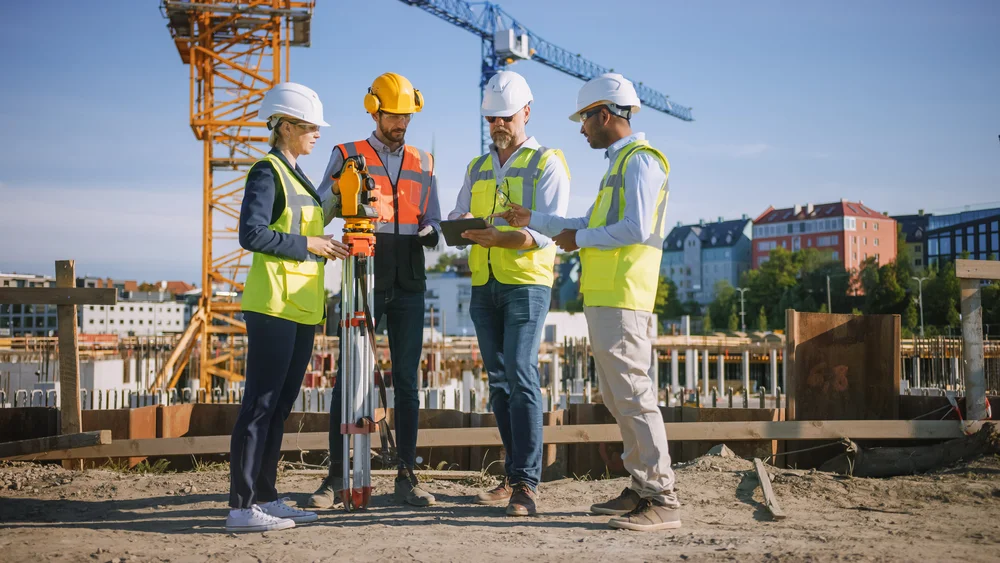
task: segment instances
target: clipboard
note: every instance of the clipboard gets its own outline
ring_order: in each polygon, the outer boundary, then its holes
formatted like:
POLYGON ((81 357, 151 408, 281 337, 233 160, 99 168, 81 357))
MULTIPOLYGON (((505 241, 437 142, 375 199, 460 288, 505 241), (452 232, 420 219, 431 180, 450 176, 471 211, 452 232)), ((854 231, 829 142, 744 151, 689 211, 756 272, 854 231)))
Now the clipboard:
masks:
POLYGON ((461 233, 467 230, 475 230, 488 228, 488 225, 483 218, 469 218, 464 219, 441 221, 440 226, 446 242, 448 246, 468 246, 476 244, 476 243, 461 236, 461 233))

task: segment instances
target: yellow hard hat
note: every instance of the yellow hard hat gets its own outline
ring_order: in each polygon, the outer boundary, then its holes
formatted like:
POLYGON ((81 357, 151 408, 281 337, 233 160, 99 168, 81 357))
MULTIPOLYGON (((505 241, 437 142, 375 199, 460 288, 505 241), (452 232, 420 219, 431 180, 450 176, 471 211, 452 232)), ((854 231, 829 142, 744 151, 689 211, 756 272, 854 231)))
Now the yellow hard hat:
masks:
POLYGON ((368 113, 374 114, 380 111, 393 114, 411 114, 421 111, 423 104, 423 99, 419 90, 415 90, 409 80, 397 73, 385 73, 376 78, 364 98, 364 107, 368 113))

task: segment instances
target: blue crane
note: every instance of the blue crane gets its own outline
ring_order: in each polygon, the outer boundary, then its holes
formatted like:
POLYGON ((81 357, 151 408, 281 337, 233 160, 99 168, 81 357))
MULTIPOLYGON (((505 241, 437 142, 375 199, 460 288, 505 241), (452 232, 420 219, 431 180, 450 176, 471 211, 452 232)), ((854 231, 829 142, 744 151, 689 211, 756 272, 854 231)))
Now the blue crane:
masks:
MULTIPOLYGON (((595 63, 555 45, 540 37, 503 10, 499 5, 489 2, 467 2, 463 0, 399 0, 406 4, 417 7, 479 36, 482 41, 482 62, 480 86, 481 92, 491 77, 508 65, 520 60, 534 60, 582 80, 588 80, 612 70, 595 63)), ((647 86, 640 82, 632 81, 643 105, 686 121, 693 121, 690 108, 671 102, 666 95, 647 86)), ((490 140, 486 124, 480 119, 481 133, 481 151, 486 153, 490 140)))

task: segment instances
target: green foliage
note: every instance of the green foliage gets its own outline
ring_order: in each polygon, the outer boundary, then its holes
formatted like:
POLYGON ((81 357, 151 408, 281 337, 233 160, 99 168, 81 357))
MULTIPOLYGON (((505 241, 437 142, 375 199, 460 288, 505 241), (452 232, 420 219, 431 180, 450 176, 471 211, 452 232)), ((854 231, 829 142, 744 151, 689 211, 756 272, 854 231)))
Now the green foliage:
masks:
POLYGON ((740 322, 735 303, 731 307, 731 311, 728 320, 728 331, 736 331, 740 329, 740 322))
POLYGON ((759 312, 758 316, 757 327, 759 331, 768 331, 768 321, 766 311, 764 306, 762 305, 759 312))
POLYGON ((672 280, 665 276, 660 276, 659 278, 656 299, 654 303, 654 311, 660 320, 673 319, 679 318, 686 313, 684 305, 680 302, 676 285, 672 280))

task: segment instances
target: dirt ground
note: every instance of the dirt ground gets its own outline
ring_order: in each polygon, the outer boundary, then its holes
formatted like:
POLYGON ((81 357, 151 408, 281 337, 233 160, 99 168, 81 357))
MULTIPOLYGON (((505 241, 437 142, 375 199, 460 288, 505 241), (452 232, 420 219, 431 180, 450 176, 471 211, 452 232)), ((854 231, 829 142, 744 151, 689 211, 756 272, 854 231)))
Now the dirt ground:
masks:
MULTIPOLYGON (((844 478, 822 473, 773 469, 774 489, 788 519, 771 522, 750 461, 709 456, 676 467, 679 495, 684 504, 682 529, 647 534, 608 529, 607 518, 588 514, 589 504, 620 493, 626 479, 584 481, 568 479, 541 485, 538 517, 517 519, 504 516, 503 507, 481 507, 468 502, 482 482, 437 480, 426 484, 438 499, 438 505, 423 510, 396 506, 386 494, 392 485, 388 478, 378 478, 375 505, 365 512, 322 511, 320 521, 279 532, 233 535, 223 531, 229 478, 224 465, 188 473, 140 474, 109 470, 67 471, 56 465, 0 464, 0 561, 198 562, 207 561, 408 561, 480 563, 487 561, 875 561, 1000 561, 1000 457, 993 456, 933 474, 880 480, 844 478)), ((279 478, 279 489, 302 503, 320 477, 287 470, 279 478)))

